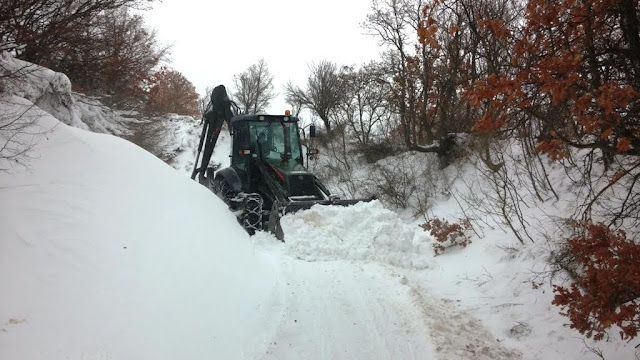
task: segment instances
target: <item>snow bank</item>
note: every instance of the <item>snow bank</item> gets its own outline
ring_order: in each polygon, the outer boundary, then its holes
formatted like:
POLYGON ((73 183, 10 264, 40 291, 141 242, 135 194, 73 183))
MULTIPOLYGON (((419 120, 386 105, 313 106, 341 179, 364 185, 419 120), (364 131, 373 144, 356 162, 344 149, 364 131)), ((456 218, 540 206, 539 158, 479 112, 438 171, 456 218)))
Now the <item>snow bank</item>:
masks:
POLYGON ((433 257, 426 237, 417 232, 415 227, 407 224, 395 213, 384 208, 379 201, 359 203, 349 207, 317 205, 308 210, 285 216, 281 220, 287 244, 287 250, 294 256, 308 261, 329 260, 356 260, 371 261, 406 268, 427 269, 433 257))
POLYGON ((37 126, 54 129, 33 148, 30 170, 0 173, 0 346, 0 359, 229 359, 256 358, 267 346, 274 318, 281 314, 279 276, 269 257, 256 253, 247 236, 223 203, 210 192, 131 143, 113 136, 91 133, 61 124, 24 99, 14 98, 10 105, 39 118, 37 126))
POLYGON ((27 99, 65 124, 95 132, 108 133, 119 135, 129 134, 124 124, 126 120, 104 105, 97 100, 77 93, 72 93, 71 83, 68 77, 64 74, 24 61, 15 58, 7 52, 0 52, 0 78, 2 82, 0 86, 1 92, 27 99))

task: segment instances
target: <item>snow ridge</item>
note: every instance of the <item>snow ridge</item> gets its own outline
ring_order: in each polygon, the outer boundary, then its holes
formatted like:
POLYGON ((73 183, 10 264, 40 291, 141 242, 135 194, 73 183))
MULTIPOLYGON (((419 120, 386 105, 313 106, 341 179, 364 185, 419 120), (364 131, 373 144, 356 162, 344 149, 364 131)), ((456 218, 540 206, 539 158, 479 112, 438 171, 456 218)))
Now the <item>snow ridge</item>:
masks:
POLYGON ((427 269, 433 256, 426 237, 417 233, 415 227, 406 223, 395 213, 384 208, 380 202, 376 200, 369 202, 363 202, 347 207, 317 205, 308 210, 285 216, 281 220, 287 243, 287 250, 295 257, 309 261, 350 260, 370 261, 410 269, 427 269))

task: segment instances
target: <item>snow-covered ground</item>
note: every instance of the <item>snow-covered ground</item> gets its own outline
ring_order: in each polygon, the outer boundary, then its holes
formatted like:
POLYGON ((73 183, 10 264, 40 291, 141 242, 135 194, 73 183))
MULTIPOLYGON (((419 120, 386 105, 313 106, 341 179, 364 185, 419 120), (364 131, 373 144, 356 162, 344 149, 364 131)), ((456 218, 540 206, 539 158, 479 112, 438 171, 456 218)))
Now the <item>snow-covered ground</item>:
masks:
MULTIPOLYGON (((194 164, 202 128, 201 120, 195 120, 189 116, 183 116, 174 114, 170 114, 163 117, 153 119, 151 120, 161 124, 164 128, 164 135, 160 146, 159 157, 163 158, 170 165, 181 173, 190 176, 194 168, 194 164)), ((230 166, 230 157, 231 139, 225 124, 217 140, 216 149, 209 164, 224 168, 230 166)))
MULTIPOLYGON (((216 197, 156 158, 125 140, 69 127, 42 113, 37 126, 54 129, 34 148, 31 168, 0 174, 0 290, 0 359, 75 359, 98 358, 131 359, 254 358, 260 355, 269 339, 267 334, 281 308, 278 269, 268 255, 255 252, 246 233, 236 225, 234 218, 216 197)), ((22 105, 27 112, 41 111, 24 100, 22 105)))
MULTIPOLYGON (((607 359, 634 359, 634 347, 614 339, 601 343, 584 342, 579 334, 564 326, 566 321, 551 304, 552 292, 547 285, 535 290, 531 286, 532 277, 546 262, 547 252, 543 244, 519 246, 513 236, 496 225, 485 228, 482 240, 474 237, 472 245, 434 257, 431 246, 433 239, 417 225, 374 201, 343 208, 320 206, 282 218, 286 240, 285 244, 264 232, 249 238, 220 200, 188 177, 192 168, 194 148, 184 150, 174 163, 177 171, 135 145, 113 136, 93 133, 62 124, 26 97, 12 95, 0 98, 0 112, 25 114, 36 120, 21 137, 33 145, 27 167, 9 166, 0 178, 0 359, 473 359, 597 359, 587 346, 601 349, 607 359)), ((435 205, 432 211, 444 217, 455 216, 458 206, 452 197, 435 205)), ((224 134, 212 161, 228 164, 228 134, 224 134)), ((186 147, 198 146, 190 129, 175 140, 186 147)))

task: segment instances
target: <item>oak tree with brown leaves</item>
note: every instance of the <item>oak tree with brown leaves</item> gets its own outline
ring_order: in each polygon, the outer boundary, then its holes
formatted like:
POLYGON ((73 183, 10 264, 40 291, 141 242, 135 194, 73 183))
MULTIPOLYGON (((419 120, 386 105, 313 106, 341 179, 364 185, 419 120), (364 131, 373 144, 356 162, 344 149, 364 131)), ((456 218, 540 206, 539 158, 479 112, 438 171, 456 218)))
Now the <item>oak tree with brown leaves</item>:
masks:
POLYGON ((145 108, 145 112, 152 115, 159 115, 169 113, 174 113, 183 115, 200 116, 199 100, 199 96, 196 91, 194 85, 179 72, 177 71, 164 68, 152 76, 148 99, 145 108))
POLYGON ((554 304, 562 306, 573 328, 597 340, 602 339, 607 329, 614 325, 619 326, 621 339, 630 339, 637 335, 640 316, 640 274, 637 269, 640 258, 640 245, 619 228, 637 229, 640 221, 640 6, 636 0, 528 0, 524 24, 518 28, 497 19, 485 18, 479 24, 490 31, 495 41, 501 41, 509 46, 510 68, 501 72, 492 72, 474 82, 465 92, 471 104, 482 110, 482 116, 472 128, 478 133, 501 137, 528 137, 536 151, 568 167, 580 169, 582 173, 576 184, 588 188, 587 197, 578 209, 579 216, 584 222, 596 218, 604 223, 587 226, 587 235, 568 240, 568 251, 579 271, 574 283, 568 287, 556 286, 554 304))
POLYGON ((568 240, 569 249, 579 267, 577 278, 569 287, 554 286, 555 297, 552 303, 565 309, 564 313, 571 321, 570 327, 589 337, 599 340, 603 339, 609 326, 616 325, 620 328, 619 334, 622 340, 634 339, 640 329, 640 266, 640 245, 627 238, 624 231, 611 231, 605 224, 588 224, 588 234, 568 240))
MULTIPOLYGON (((517 71, 513 74, 494 73, 474 84, 469 93, 470 100, 484 109, 484 116, 474 128, 481 132, 516 128, 524 125, 512 121, 518 117, 513 114, 520 111, 527 115, 526 120, 538 123, 538 150, 558 159, 568 156, 568 147, 598 150, 606 167, 610 166, 616 154, 640 155, 640 99, 640 28, 638 2, 623 0, 546 1, 532 0, 527 4, 526 23, 512 47, 512 65, 517 71)), ((507 31, 504 23, 485 20, 496 37, 508 38, 514 36, 507 31)))

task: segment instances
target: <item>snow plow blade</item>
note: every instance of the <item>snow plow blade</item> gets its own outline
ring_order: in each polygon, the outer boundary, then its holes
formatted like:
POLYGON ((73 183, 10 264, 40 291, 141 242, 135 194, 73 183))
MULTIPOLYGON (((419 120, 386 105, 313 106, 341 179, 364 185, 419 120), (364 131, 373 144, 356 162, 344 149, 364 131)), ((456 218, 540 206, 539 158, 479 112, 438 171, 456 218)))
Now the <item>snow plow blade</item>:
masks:
POLYGON ((274 234, 279 240, 284 241, 284 234, 280 223, 280 219, 283 215, 296 212, 300 210, 305 210, 310 208, 315 205, 346 206, 353 205, 360 202, 368 202, 373 200, 376 198, 371 198, 369 199, 360 199, 344 200, 340 199, 332 200, 321 200, 301 201, 297 201, 282 203, 274 200, 270 213, 268 223, 268 231, 274 234))

